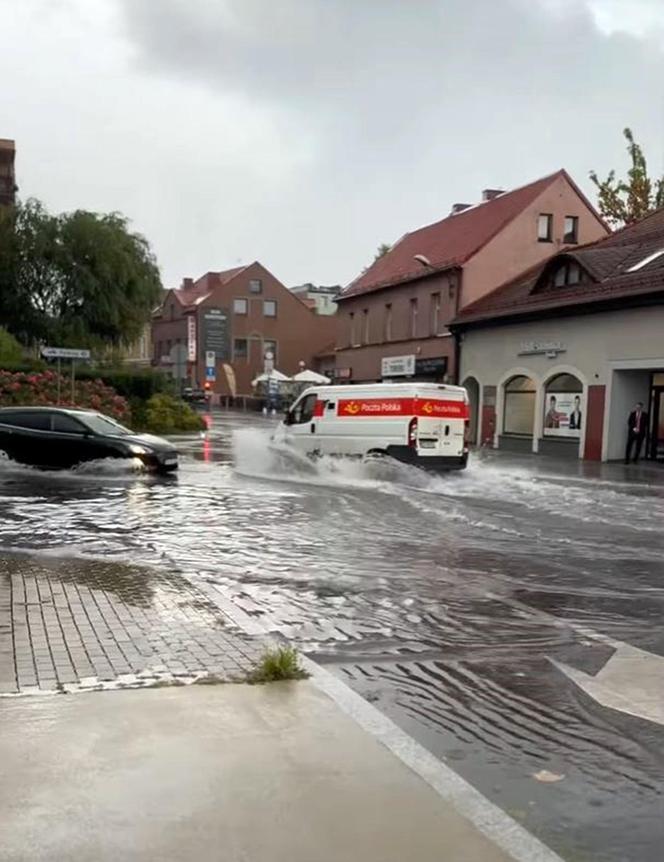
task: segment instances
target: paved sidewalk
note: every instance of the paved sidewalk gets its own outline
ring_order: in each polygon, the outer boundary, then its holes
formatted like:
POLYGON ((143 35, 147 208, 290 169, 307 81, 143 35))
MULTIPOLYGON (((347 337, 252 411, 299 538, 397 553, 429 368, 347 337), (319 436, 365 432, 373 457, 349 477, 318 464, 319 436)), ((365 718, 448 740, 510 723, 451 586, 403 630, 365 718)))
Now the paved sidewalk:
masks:
POLYGON ((214 676, 224 681, 245 680, 262 649, 260 638, 248 638, 208 597, 204 583, 200 587, 178 575, 119 563, 85 559, 0 555, 0 695, 153 684, 157 682, 185 682, 201 676, 214 676))
POLYGON ((262 686, 230 685, 110 692, 78 697, 37 697, 0 700, 0 805, 2 862, 37 862, 56 859, 71 862, 323 862, 504 862, 510 859, 386 749, 348 717, 309 681, 262 686))

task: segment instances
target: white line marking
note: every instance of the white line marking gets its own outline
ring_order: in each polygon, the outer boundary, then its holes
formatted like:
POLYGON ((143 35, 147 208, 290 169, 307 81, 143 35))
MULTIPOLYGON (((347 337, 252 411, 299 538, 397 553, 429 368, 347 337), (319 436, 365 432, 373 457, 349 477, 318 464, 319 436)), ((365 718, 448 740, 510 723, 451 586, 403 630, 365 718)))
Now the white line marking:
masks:
MULTIPOLYGON (((562 858, 541 842, 524 827, 493 803, 455 772, 439 760, 391 720, 342 681, 310 658, 302 656, 302 664, 311 676, 312 682, 335 702, 339 708, 384 745, 400 760, 428 784, 443 799, 492 841, 511 856, 517 862, 565 862, 562 858)), ((209 595, 232 620, 248 634, 268 637, 272 634, 263 627, 260 622, 238 607, 222 588, 212 584, 207 584, 209 595)))
POLYGON ((502 810, 417 742, 377 709, 335 676, 312 660, 305 657, 303 663, 314 684, 327 695, 349 716, 384 745, 400 760, 420 777, 459 813, 517 862, 564 862, 561 858, 502 810))
POLYGON ((659 656, 626 644, 619 644, 615 652, 600 671, 594 677, 565 664, 549 659, 553 664, 580 688, 602 705, 664 726, 664 657, 659 656))

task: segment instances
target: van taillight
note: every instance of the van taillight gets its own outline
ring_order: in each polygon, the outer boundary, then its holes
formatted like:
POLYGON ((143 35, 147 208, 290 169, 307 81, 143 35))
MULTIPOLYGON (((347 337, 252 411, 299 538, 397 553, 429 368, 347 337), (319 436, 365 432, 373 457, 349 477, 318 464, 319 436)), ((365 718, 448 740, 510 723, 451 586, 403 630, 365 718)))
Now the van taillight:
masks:
POLYGON ((417 432, 418 422, 417 417, 413 417, 409 422, 408 431, 408 445, 413 448, 415 448, 417 443, 417 432))

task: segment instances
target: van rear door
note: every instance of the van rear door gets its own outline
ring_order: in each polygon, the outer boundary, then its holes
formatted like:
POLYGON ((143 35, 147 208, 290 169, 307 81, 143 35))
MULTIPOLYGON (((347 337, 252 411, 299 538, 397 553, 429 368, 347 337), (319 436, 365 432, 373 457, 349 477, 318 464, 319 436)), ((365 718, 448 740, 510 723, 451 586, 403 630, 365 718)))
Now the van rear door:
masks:
POLYGON ((467 406, 462 398, 454 397, 449 391, 438 397, 418 397, 415 401, 415 411, 418 418, 418 450, 421 455, 452 457, 460 457, 464 451, 465 420, 467 416, 467 406))

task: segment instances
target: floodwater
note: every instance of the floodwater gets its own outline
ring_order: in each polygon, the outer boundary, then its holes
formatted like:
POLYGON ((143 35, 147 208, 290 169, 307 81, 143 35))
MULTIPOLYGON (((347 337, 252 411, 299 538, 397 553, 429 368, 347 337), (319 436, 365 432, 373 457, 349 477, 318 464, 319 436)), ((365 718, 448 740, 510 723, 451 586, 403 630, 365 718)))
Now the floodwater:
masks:
POLYGON ((600 705, 562 673, 561 663, 593 675, 608 661, 618 640, 664 657, 664 479, 647 469, 596 468, 496 457, 476 457, 464 473, 433 477, 408 466, 323 460, 315 465, 270 448, 270 423, 255 417, 214 415, 208 436, 178 440, 183 457, 177 478, 149 477, 124 464, 96 464, 71 473, 47 474, 0 465, 0 548, 29 550, 38 555, 116 560, 159 568, 215 583, 237 607, 322 662, 569 861, 660 862, 664 804, 664 727, 600 705))

